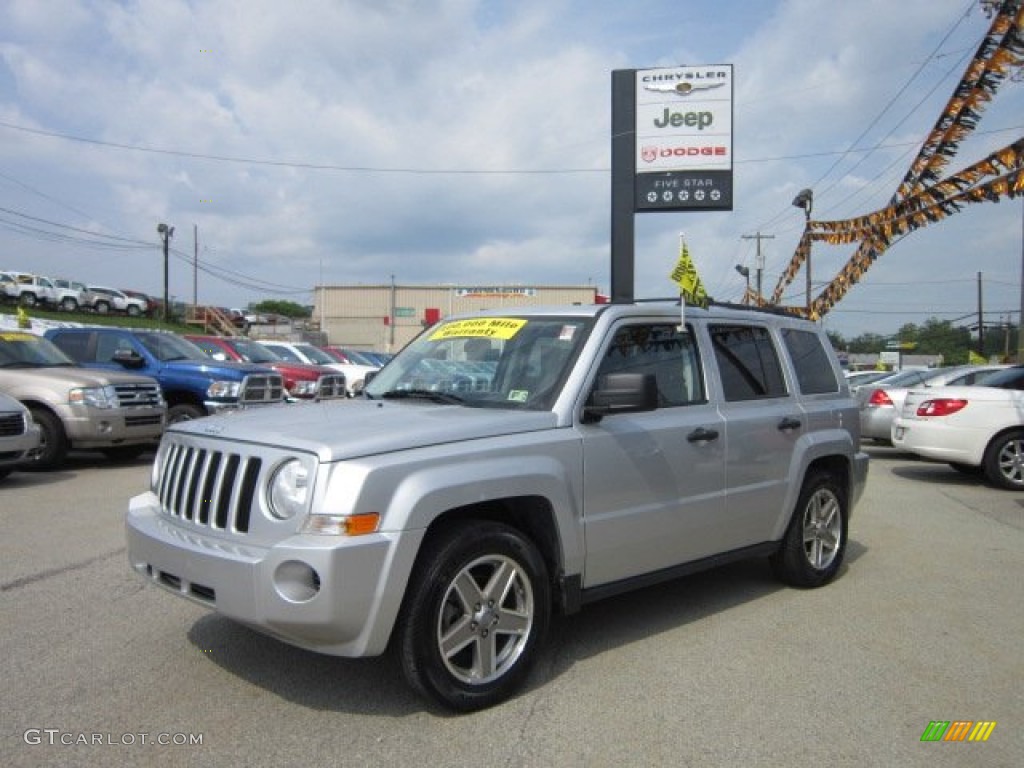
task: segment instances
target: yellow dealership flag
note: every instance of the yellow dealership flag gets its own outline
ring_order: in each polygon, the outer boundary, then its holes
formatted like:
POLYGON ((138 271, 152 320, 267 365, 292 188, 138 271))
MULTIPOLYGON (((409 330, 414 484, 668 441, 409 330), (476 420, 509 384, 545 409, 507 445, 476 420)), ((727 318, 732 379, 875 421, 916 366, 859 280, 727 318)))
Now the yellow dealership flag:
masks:
POLYGON ((977 353, 972 350, 969 350, 968 355, 968 363, 973 365, 976 364, 984 364, 988 362, 983 356, 977 353))
POLYGON ((699 275, 689 253, 684 239, 680 236, 680 253, 679 258, 673 270, 670 274, 670 278, 679 286, 680 292, 687 304, 704 308, 708 307, 708 297, 699 275))

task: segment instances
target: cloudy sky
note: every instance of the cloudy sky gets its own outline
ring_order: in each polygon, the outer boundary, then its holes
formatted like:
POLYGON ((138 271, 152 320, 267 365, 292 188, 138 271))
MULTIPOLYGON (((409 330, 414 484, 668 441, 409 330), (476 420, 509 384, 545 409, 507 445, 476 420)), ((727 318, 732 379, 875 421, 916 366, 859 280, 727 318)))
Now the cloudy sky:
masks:
MULTIPOLYGON (((840 219, 868 213, 886 205, 991 24, 978 3, 961 0, 765 0, 296 0, 1 0, 0 5, 0 267, 163 293, 160 221, 173 226, 170 294, 192 301, 194 232, 198 231, 198 301, 233 306, 270 298, 310 303, 315 284, 485 284, 610 286, 610 88, 612 70, 727 63, 734 65, 734 211, 636 214, 636 296, 670 296, 680 231, 713 298, 738 301, 745 286, 734 265, 757 269, 755 233, 762 232, 763 285, 769 293, 795 250, 804 215, 789 202, 805 186, 815 189, 814 219, 840 219)), ((895 244, 824 321, 849 338, 862 332, 893 333, 903 324, 934 317, 968 323, 978 307, 977 273, 981 272, 986 320, 1016 319, 1020 301, 1023 209, 1019 200, 970 207, 895 244)), ((948 169, 959 170, 1024 135, 1024 84, 1007 80, 948 169)), ((853 250, 818 245, 813 255, 815 292, 837 273, 853 250)), ((802 274, 784 294, 787 303, 804 303, 802 274)))

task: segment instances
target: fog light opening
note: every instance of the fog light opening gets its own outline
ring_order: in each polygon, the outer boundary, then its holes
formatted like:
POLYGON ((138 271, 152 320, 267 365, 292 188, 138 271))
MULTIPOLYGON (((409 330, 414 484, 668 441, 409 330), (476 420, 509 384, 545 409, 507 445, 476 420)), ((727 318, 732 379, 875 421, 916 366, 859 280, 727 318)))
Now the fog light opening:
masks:
POLYGON ((321 584, 319 574, 308 564, 298 561, 286 561, 277 566, 274 573, 274 586, 279 595, 286 601, 298 603, 306 602, 313 599, 319 592, 321 584))

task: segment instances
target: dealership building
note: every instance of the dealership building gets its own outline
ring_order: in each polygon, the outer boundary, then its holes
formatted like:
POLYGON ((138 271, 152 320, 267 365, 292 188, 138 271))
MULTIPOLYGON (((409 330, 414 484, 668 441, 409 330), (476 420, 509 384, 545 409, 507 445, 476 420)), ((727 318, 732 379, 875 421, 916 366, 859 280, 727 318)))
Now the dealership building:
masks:
POLYGON ((406 285, 389 283, 374 285, 322 285, 315 288, 311 324, 329 344, 360 349, 394 352, 404 346, 425 328, 449 316, 486 310, 532 306, 599 303, 607 300, 594 285, 581 286, 505 285, 406 285))

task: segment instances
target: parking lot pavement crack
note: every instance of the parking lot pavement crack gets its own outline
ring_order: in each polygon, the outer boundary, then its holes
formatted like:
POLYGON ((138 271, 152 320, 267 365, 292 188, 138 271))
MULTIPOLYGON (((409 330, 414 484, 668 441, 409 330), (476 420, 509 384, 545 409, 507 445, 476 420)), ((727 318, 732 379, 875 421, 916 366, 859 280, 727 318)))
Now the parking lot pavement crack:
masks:
POLYGON ((96 556, 83 561, 29 575, 0 584, 0 593, 11 591, 66 573, 83 569, 98 562, 117 556, 123 556, 126 551, 125 546, 114 551, 96 556))

